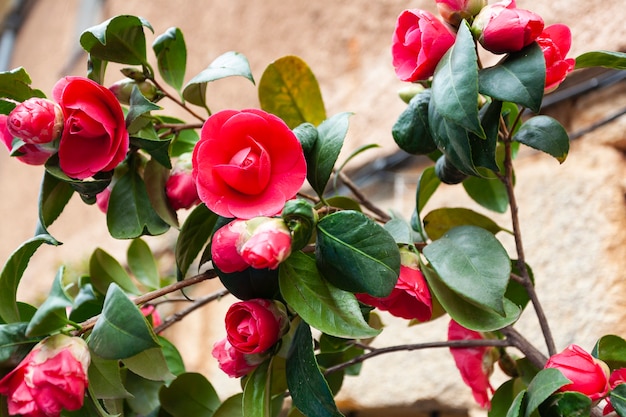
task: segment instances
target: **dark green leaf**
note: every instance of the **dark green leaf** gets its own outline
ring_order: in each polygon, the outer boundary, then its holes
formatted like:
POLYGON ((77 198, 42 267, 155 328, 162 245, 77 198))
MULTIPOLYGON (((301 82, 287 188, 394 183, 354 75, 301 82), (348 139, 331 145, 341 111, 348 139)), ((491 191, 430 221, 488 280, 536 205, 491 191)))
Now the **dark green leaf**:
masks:
POLYGON ((161 336, 158 336, 159 343, 162 347, 163 354, 167 363, 169 369, 171 373, 177 376, 185 372, 185 366, 181 355, 176 347, 173 343, 161 336))
POLYGON ((72 302, 64 291, 62 281, 64 270, 61 266, 54 279, 51 290, 48 296, 32 318, 29 323, 26 333, 28 337, 39 336, 44 336, 52 333, 65 327, 69 322, 66 311, 72 304, 72 302))
POLYGON ((499 131, 502 105, 502 101, 494 101, 483 106, 479 112, 481 123, 486 135, 484 139, 478 137, 474 134, 469 134, 469 141, 472 154, 472 161, 476 167, 483 167, 498 173, 499 168, 496 162, 496 149, 499 131))
POLYGON ((174 379, 176 377, 169 370, 165 357, 161 348, 157 347, 144 350, 141 352, 131 357, 121 360, 127 368, 135 374, 147 379, 155 381, 166 381, 174 379))
POLYGON ((310 154, 307 158, 307 179, 318 195, 322 196, 341 150, 348 128, 348 119, 351 113, 340 113, 322 122, 317 129, 318 133, 317 139, 310 154))
POLYGON ((513 137, 514 140, 555 157, 560 163, 564 162, 569 151, 569 138, 567 132, 557 120, 549 116, 541 115, 532 118, 524 123, 513 137))
POLYGON ((32 256, 39 247, 45 243, 54 245, 57 241, 49 235, 38 235, 26 241, 16 250, 12 253, 6 262, 0 274, 0 321, 7 323, 12 323, 21 321, 16 296, 18 287, 23 274, 32 256))
MULTIPOLYGON (((522 309, 524 309, 530 300, 528 292, 522 284, 515 280, 511 279, 508 284, 505 296, 522 309)), ((516 260, 511 260, 512 272, 520 276, 520 272, 516 260)), ((532 283, 534 286, 534 276, 531 267, 526 264, 526 268, 532 283)))
MULTIPOLYGON (((236 297, 243 300, 248 300, 254 298, 263 298, 274 299, 279 295, 278 280, 278 270, 248 268, 243 271, 231 273, 225 273, 220 270, 214 264, 214 268, 218 275, 220 280, 230 293, 236 297)), ((210 252, 208 246, 205 252, 210 252)), ((205 258, 205 253, 201 258, 205 258)))
POLYGON ((309 324, 327 334, 345 338, 366 338, 376 336, 380 331, 370 327, 363 318, 358 302, 352 293, 338 289, 326 282, 319 273, 313 259, 300 252, 295 252, 279 267, 279 281, 281 293, 287 303, 309 324))
POLYGON ((505 186, 496 176, 493 172, 486 170, 480 170, 482 177, 471 176, 462 182, 464 188, 467 194, 476 202, 487 209, 500 213, 506 212, 508 205, 508 194, 505 186))
POLYGON ((472 210, 465 208, 441 208, 431 211, 424 219, 424 227, 426 232, 430 239, 434 240, 438 239, 451 229, 458 226, 467 225, 472 225, 480 227, 487 230, 492 233, 495 234, 502 230, 494 221, 487 217, 472 210))
POLYGON ((191 264, 205 245, 209 242, 217 221, 218 216, 207 208, 204 204, 200 204, 190 213, 182 227, 176 245, 175 254, 177 269, 177 277, 180 281, 185 276, 191 264))
POLYGON ((338 410, 329 387, 316 362, 313 350, 313 345, 310 327, 304 322, 300 322, 293 339, 287 361, 287 382, 294 405, 305 415, 309 417, 336 417, 343 416, 338 410))
POLYGON ((116 259, 100 248, 97 248, 90 257, 89 266, 91 281, 94 287, 102 294, 106 294, 110 284, 114 283, 118 285, 127 292, 137 295, 142 294, 132 281, 130 277, 120 263, 116 259))
POLYGON ((592 353, 593 356, 607 363, 608 366, 612 369, 626 367, 626 340, 616 335, 605 335, 599 339, 592 353))
POLYGON ((410 101, 407 107, 401 114, 392 128, 392 135, 397 145, 403 150, 412 154, 429 154, 438 148, 430 133, 428 121, 428 107, 431 96, 431 90, 427 89, 414 96, 410 101))
POLYGON ((479 85, 480 93, 502 101, 512 102, 529 108, 535 112, 539 112, 543 97, 545 82, 545 60, 543 52, 537 44, 533 43, 519 52, 509 54, 503 62, 491 67, 479 71, 479 85))
POLYGON ((30 77, 23 67, 19 67, 10 71, 0 72, 0 98, 2 96, 0 109, 2 110, 2 114, 8 114, 14 108, 16 104, 12 102, 4 100, 4 98, 22 102, 32 97, 37 97, 44 98, 45 96, 42 91, 33 89, 30 87, 31 81, 30 77))
POLYGON ((150 416, 151 412, 157 413, 160 411, 159 392, 163 386, 163 382, 146 379, 139 376, 132 372, 127 372, 125 379, 125 386, 132 395, 132 397, 125 400, 126 405, 135 413, 130 415, 143 416, 150 416))
POLYGON ((170 206, 168 198, 166 194, 166 183, 170 174, 170 170, 154 159, 150 159, 147 163, 144 170, 144 181, 149 199, 153 209, 159 216, 163 220, 172 227, 178 228, 179 226, 177 215, 175 210, 170 206))
POLYGON ((0 324, 0 376, 4 376, 8 372, 14 369, 27 354, 38 340, 38 338, 28 338, 25 334, 28 323, 20 322, 21 323, 0 324))
POLYGON ((420 216, 424 207, 430 198, 434 193, 442 181, 436 176, 434 167, 427 167, 420 175, 418 182, 416 193, 416 202, 417 220, 415 226, 419 226, 418 232, 422 230, 420 216))
POLYGON ((96 195, 101 192, 110 184, 113 173, 113 171, 105 173, 100 173, 95 176, 93 180, 88 181, 73 179, 69 177, 59 168, 58 153, 49 158, 45 165, 47 173, 68 184, 76 191, 77 191, 84 202, 88 204, 94 204, 96 200, 96 195))
POLYGON ((105 359, 122 359, 131 357, 147 349, 159 346, 156 336, 145 318, 137 307, 122 291, 114 282, 109 287, 104 303, 103 310, 94 327, 88 342, 90 349, 96 354, 105 359))
POLYGON ((619 384, 611 391, 609 397, 612 405, 620 417, 626 416, 626 384, 619 384))
POLYGON ((346 291, 367 293, 376 297, 383 297, 389 295, 397 281, 400 265, 400 257, 397 245, 392 236, 382 227, 360 212, 347 210, 334 213, 325 217, 318 222, 317 229, 316 262, 321 272, 333 285, 346 291))
POLYGON ((153 41, 152 47, 157 58, 158 68, 161 76, 165 82, 174 88, 180 93, 184 81, 187 56, 186 45, 183 34, 179 28, 171 27, 153 41))
POLYGON ((242 399, 243 395, 241 392, 230 397, 223 402, 215 412, 212 417, 243 417, 242 404, 242 399))
POLYGON ((317 81, 312 71, 303 60, 295 56, 286 56, 275 61, 266 68, 259 83, 258 92, 260 104, 262 109, 279 117, 292 129, 301 124, 307 122, 317 126, 326 119, 326 115, 323 101, 317 81))
POLYGON ((118 360, 103 359, 96 355, 91 355, 91 363, 88 369, 88 375, 90 388, 99 399, 106 399, 127 398, 131 396, 124 386, 121 376, 121 369, 118 360))
POLYGON ((152 30, 150 24, 145 20, 139 17, 127 15, 121 15, 112 18, 98 25, 85 30, 80 37, 80 44, 90 55, 100 60, 115 62, 132 65, 148 65, 146 57, 146 44, 145 35, 143 29, 144 26, 152 30))
POLYGON ((130 106, 126 118, 126 124, 129 129, 129 133, 134 134, 138 130, 130 128, 140 116, 148 115, 151 111, 163 109, 161 107, 148 100, 135 85, 133 86, 130 98, 130 106))
POLYGON ((462 127, 450 121, 438 113, 438 108, 432 104, 429 108, 429 124, 431 128, 431 132, 438 148, 454 167, 463 174, 470 175, 479 175, 476 167, 472 159, 472 150, 470 146, 469 135, 468 131, 462 127))
POLYGON ((111 193, 107 214, 107 226, 112 237, 119 239, 131 239, 136 238, 142 235, 159 235, 164 233, 169 229, 169 225, 162 220, 152 207, 147 193, 145 183, 135 171, 131 170, 118 180, 111 193))
POLYGON ((622 52, 599 50, 601 51, 593 51, 581 54, 576 59, 576 69, 599 66, 616 69, 625 70, 626 68, 626 53, 622 52))
POLYGON ((204 70, 190 80, 185 86, 183 90, 183 95, 184 99, 191 103, 199 106, 206 107, 206 91, 207 83, 231 76, 241 76, 247 78, 254 84, 254 81, 247 58, 241 53, 229 51, 223 54, 217 58, 204 70))
POLYGON ((220 406, 220 401, 215 390, 208 380, 202 375, 198 373, 187 373, 179 375, 168 387, 161 389, 160 395, 161 407, 173 417, 212 417, 214 412, 220 406))
POLYGON ((70 315, 70 320, 77 322, 81 322, 95 316, 101 312, 103 303, 104 297, 96 293, 91 283, 87 282, 80 285, 79 292, 75 295, 70 315))
POLYGON ((423 253, 446 286, 453 291, 460 297, 482 309, 489 309, 505 317, 506 311, 503 304, 504 295, 509 280, 511 269, 509 257, 506 251, 492 233, 482 228, 474 226, 459 226, 448 231, 444 236, 425 247, 423 253))
POLYGON ((588 417, 591 413, 592 402, 590 398, 581 393, 575 392, 564 392, 562 393, 558 393, 551 396, 539 406, 540 415, 543 417, 588 417))
POLYGON ((563 386, 572 383, 559 370, 552 368, 540 370, 529 385, 527 394, 525 411, 524 416, 529 417, 550 395, 563 386))
POLYGON ((488 413, 488 417, 505 417, 520 389, 516 389, 516 385, 520 385, 518 379, 512 378, 500 385, 495 392, 491 400, 491 407, 488 413))
POLYGON ((318 133, 317 128, 313 124, 309 123, 302 123, 293 129, 293 133, 295 134, 299 141, 302 146, 305 157, 308 158, 310 153, 314 148, 315 142, 317 141, 318 133))
POLYGON ((74 191, 70 184, 52 175, 45 170, 42 182, 39 197, 39 221, 37 234, 48 234, 47 229, 59 216, 69 201, 74 191))
POLYGON ((271 396, 270 392, 271 386, 270 360, 266 360, 255 369, 246 380, 243 392, 242 405, 243 417, 271 417, 271 396))
POLYGON ((527 391, 523 390, 516 396, 508 411, 506 415, 506 417, 519 417, 521 416, 523 411, 522 408, 526 392, 527 391))
POLYGON ((152 290, 159 288, 159 274, 157 264, 150 248, 143 240, 138 238, 132 241, 127 252, 127 257, 128 265, 135 278, 149 289, 152 290))

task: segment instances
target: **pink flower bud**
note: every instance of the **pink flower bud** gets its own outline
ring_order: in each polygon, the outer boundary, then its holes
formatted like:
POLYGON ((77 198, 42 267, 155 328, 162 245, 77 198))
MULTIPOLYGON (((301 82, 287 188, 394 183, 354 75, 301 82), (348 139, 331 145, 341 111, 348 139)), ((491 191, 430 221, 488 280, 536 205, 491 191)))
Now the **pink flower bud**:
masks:
POLYGON ((215 231, 211 241, 211 253, 214 266, 225 273, 231 273, 243 271, 249 267, 248 263, 241 256, 238 249, 243 239, 242 234, 246 232, 246 223, 242 220, 235 220, 215 231))
POLYGON ((543 52, 546 64, 546 73, 545 92, 549 92, 557 88, 560 83, 566 78, 568 74, 574 70, 575 62, 574 58, 565 58, 571 46, 571 30, 565 25, 559 24, 547 26, 536 40, 543 52))
POLYGON ((56 149, 47 145, 29 144, 24 144, 15 150, 13 146, 14 137, 7 128, 8 116, 4 115, 0 115, 0 139, 11 153, 15 157, 22 162, 31 165, 43 165, 52 154, 56 153, 56 149))
POLYGON ((199 203, 200 202, 197 191, 195 181, 190 171, 186 172, 180 171, 172 174, 168 179, 165 186, 165 189, 169 204, 174 210, 187 209, 199 203))
POLYGON ((479 13, 481 9, 487 5, 487 0, 436 0, 438 10, 445 22, 457 28, 463 19, 467 20, 471 22, 471 19, 479 13))
POLYGON ((279 218, 259 217, 246 221, 247 229, 250 234, 249 238, 244 238, 244 242, 241 246, 239 252, 246 263, 254 268, 259 269, 267 268, 272 269, 278 268, 279 264, 289 257, 291 250, 291 235, 289 230, 283 220, 279 218))
MULTIPOLYGON (((486 409, 490 409, 491 405, 490 398, 490 394, 494 394, 494 390, 490 383, 489 378, 493 371, 493 365, 495 361, 495 347, 486 347, 450 348, 452 356, 464 382, 471 388, 474 399, 480 406, 486 409)), ((480 340, 485 338, 481 333, 467 329, 453 320, 449 322, 448 335, 448 340, 480 340)))
POLYGON ((152 325, 155 328, 162 324, 162 320, 160 315, 155 306, 151 304, 143 305, 140 309, 143 315, 147 318, 151 319, 152 325))
POLYGON ((550 357, 546 363, 545 368, 555 368, 562 372, 562 374, 572 382, 560 388, 560 391, 576 391, 588 396, 592 400, 597 400, 603 397, 608 393, 609 387, 609 368, 605 363, 593 357, 579 346, 572 344, 561 352, 550 357))
POLYGON ((261 363, 266 359, 267 355, 257 354, 245 354, 234 348, 226 338, 215 343, 215 344, 212 350, 212 356, 217 359, 219 368, 231 378, 238 378, 246 375, 252 371, 261 363))
POLYGON ((26 417, 38 417, 43 416, 58 417, 63 409, 72 411, 80 409, 83 404, 87 383, 87 371, 90 361, 89 350, 83 339, 59 334, 47 338, 37 344, 15 369, 5 376, 0 382, 0 393, 8 397, 8 410, 11 415, 19 414, 26 417))
POLYGON ((273 346, 286 332, 289 325, 287 315, 282 304, 271 300, 263 299, 252 299, 232 304, 226 314, 225 320, 228 342, 237 350, 246 354, 256 354, 263 353, 273 346))
POLYGON ((111 189, 110 187, 106 187, 105 189, 96 195, 96 204, 100 210, 101 211, 106 214, 108 209, 109 202, 111 193, 111 189))
POLYGON ((474 35, 485 49, 496 54, 515 52, 530 44, 541 34, 544 27, 543 19, 538 15, 528 10, 516 8, 514 0, 506 0, 484 7, 474 20, 471 28, 474 35))
POLYGON ((64 122, 63 113, 61 107, 52 101, 40 98, 31 98, 17 105, 9 114, 7 125, 9 131, 14 136, 19 138, 27 144, 43 144, 51 142, 59 138, 63 128, 64 122))
POLYGON ((415 319, 421 322, 430 320, 432 313, 432 300, 430 292, 425 279, 418 266, 419 265, 417 255, 405 248, 400 248, 401 260, 400 274, 395 287, 389 296, 380 298, 371 296, 367 294, 356 294, 357 299, 362 302, 388 312, 394 316, 409 319, 415 319))

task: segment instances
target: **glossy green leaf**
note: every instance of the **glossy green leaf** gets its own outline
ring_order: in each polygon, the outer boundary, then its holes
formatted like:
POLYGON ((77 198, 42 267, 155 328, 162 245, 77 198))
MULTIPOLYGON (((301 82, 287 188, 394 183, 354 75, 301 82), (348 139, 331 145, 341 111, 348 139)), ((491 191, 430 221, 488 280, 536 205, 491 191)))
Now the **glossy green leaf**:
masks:
POLYGON ((563 126, 555 119, 549 116, 544 115, 540 115, 532 118, 524 123, 513 137, 513 140, 548 154, 556 158, 560 163, 564 162, 569 151, 569 137, 563 126))
MULTIPOLYGON (((439 115, 449 123, 459 126, 465 131, 474 133, 479 137, 484 138, 485 134, 479 120, 478 99, 478 68, 476 51, 473 38, 466 22, 459 27, 455 43, 442 58, 437 66, 433 79, 431 103, 429 107, 434 107, 439 115)), ((433 119, 429 114, 429 124, 432 125, 433 119)))
POLYGON ((191 103, 199 106, 206 107, 206 91, 207 83, 231 76, 241 76, 247 78, 254 84, 254 81, 247 58, 241 53, 231 51, 223 54, 217 58, 204 70, 190 80, 185 86, 183 90, 183 95, 184 99, 191 103))
POLYGON ((45 243, 54 245, 57 241, 49 235, 38 235, 26 241, 16 250, 9 256, 0 274, 0 321, 7 323, 12 323, 21 321, 20 315, 16 298, 17 289, 23 274, 32 256, 39 247, 45 243))
POLYGON ((626 416, 626 384, 619 384, 611 391, 609 397, 612 405, 619 416, 626 416))
POLYGON ((441 183, 435 172, 435 167, 428 167, 422 171, 418 180, 418 183, 416 191, 416 220, 413 226, 417 226, 416 230, 420 233, 422 229, 421 216, 424 207, 441 183))
POLYGON ((220 401, 215 390, 209 381, 202 375, 198 373, 187 373, 179 375, 169 386, 162 388, 159 396, 161 403, 161 407, 173 417, 211 417, 220 404, 220 401))
POLYGON ((271 386, 270 360, 267 360, 254 369, 246 380, 243 391, 242 406, 243 417, 271 417, 271 396, 270 392, 271 386))
POLYGON ((314 232, 318 216, 312 205, 308 201, 301 199, 293 199, 285 202, 281 215, 291 233, 292 238, 291 251, 296 251, 302 249, 309 243, 314 232))
POLYGON ((411 245, 421 240, 420 236, 415 233, 412 229, 410 225, 404 220, 400 218, 394 218, 384 224, 384 228, 392 237, 397 244, 411 245))
POLYGON ((39 211, 39 222, 36 234, 48 234, 47 227, 51 225, 59 216, 69 201, 75 190, 71 186, 71 185, 50 174, 48 171, 45 170, 40 190, 38 203, 39 211))
POLYGON ((142 293, 135 285, 126 271, 118 261, 112 256, 98 247, 92 254, 89 261, 89 269, 92 285, 102 294, 106 294, 111 283, 115 283, 127 292, 137 295, 142 293))
POLYGON ((153 290, 159 288, 159 277, 158 266, 150 248, 142 239, 138 238, 132 241, 127 250, 127 258, 128 266, 136 279, 149 289, 153 290))
POLYGON ((185 367, 182 356, 174 344, 168 340, 161 336, 157 336, 162 349, 162 351, 169 369, 171 373, 177 376, 185 372, 185 367))
POLYGON ((172 227, 178 228, 179 225, 176 211, 170 206, 168 198, 166 194, 166 183, 171 171, 162 164, 151 158, 147 163, 144 170, 144 181, 149 200, 152 207, 159 217, 172 227))
POLYGON ((169 229, 169 225, 163 221, 151 206, 144 181, 135 171, 131 170, 118 180, 111 192, 107 214, 107 226, 112 237, 119 239, 131 239, 136 238, 142 235, 159 235, 164 233, 169 229))
POLYGON ((521 385, 516 378, 511 378, 497 388, 491 400, 491 407, 488 413, 488 417, 505 417, 515 398, 519 393, 520 389, 516 389, 518 385, 521 385))
POLYGON ((191 264, 202 249, 209 241, 214 230, 218 216, 207 208, 204 204, 200 204, 189 214, 182 227, 176 245, 175 254, 177 269, 177 276, 179 280, 184 278, 191 264))
POLYGON ((502 230, 494 221, 487 217, 470 209, 464 208, 440 208, 432 211, 425 216, 423 221, 426 232, 431 240, 436 240, 440 238, 451 229, 458 226, 469 225, 477 226, 487 230, 492 233, 495 234, 502 230))
MULTIPOLYGON (((523 309, 524 309, 530 300, 528 292, 522 284, 515 280, 511 279, 508 284, 507 289, 505 293, 505 297, 512 301, 516 305, 523 309)), ((511 260, 512 272, 520 276, 520 272, 517 264, 517 260, 511 260)), ((526 268, 533 286, 534 284, 534 277, 533 272, 530 266, 526 265, 526 268)))
POLYGON ((242 404, 243 393, 239 393, 230 397, 223 402, 218 408, 215 412, 212 417, 243 417, 242 404))
POLYGON ((482 177, 471 176, 464 180, 462 184, 466 192, 475 202, 488 209, 500 213, 504 213, 508 208, 508 194, 505 186, 496 176, 493 172, 485 170, 481 170, 482 177))
POLYGON ((64 291, 62 284, 62 280, 64 271, 64 267, 60 267, 53 281, 51 290, 48 296, 31 319, 25 334, 30 337, 37 336, 44 336, 52 333, 65 327, 69 322, 66 311, 72 304, 72 302, 64 291))
MULTIPOLYGON (((362 209, 359 203, 350 197, 340 195, 336 195, 325 199, 325 202, 327 206, 338 208, 345 210, 351 210, 361 212, 362 209)), ((324 206, 324 203, 320 203, 315 207, 318 209, 324 206)))
POLYGON ((473 134, 469 134, 469 142, 472 154, 472 160, 475 166, 479 168, 480 174, 480 167, 499 173, 499 168, 496 162, 496 150, 501 120, 502 101, 492 101, 481 108, 479 112, 480 121, 485 133, 485 138, 481 138, 473 134))
POLYGON ((176 377, 169 370, 162 348, 158 347, 144 350, 141 352, 131 357, 121 360, 127 368, 135 374, 147 379, 155 381, 166 381, 174 379, 176 377))
POLYGON ((186 45, 183 34, 179 28, 171 27, 155 39, 152 45, 153 50, 157 58, 157 63, 160 75, 166 83, 174 88, 180 93, 184 80, 186 68, 187 54, 186 45))
POLYGON ((160 410, 159 391, 164 386, 163 382, 146 379, 131 372, 126 372, 125 379, 125 386, 132 395, 132 397, 125 400, 125 404, 128 408, 125 408, 127 415, 145 416, 156 415, 160 410), (137 414, 129 414, 128 407, 133 412, 137 414))
POLYGON ((563 386, 572 383, 559 370, 552 368, 548 368, 540 371, 533 379, 528 388, 524 416, 529 417, 550 395, 563 386))
POLYGON ((113 171, 95 174, 93 180, 80 180, 69 178, 59 167, 58 153, 49 158, 45 165, 47 173, 67 183, 78 193, 83 201, 88 204, 94 204, 96 201, 96 195, 104 190, 110 184, 113 173, 113 171))
MULTIPOLYGON (((225 273, 214 266, 220 280, 229 292, 237 298, 244 300, 248 300, 254 298, 264 298, 273 299, 277 297, 279 293, 278 282, 278 270, 248 268, 243 271, 231 273, 225 273)), ((203 254, 202 259, 207 255, 203 254)), ((209 252, 208 246, 206 252, 209 252)))
POLYGON ((593 356, 607 363, 611 369, 626 367, 626 340, 619 336, 615 335, 605 335, 600 338, 596 344, 592 353, 593 356))
POLYGON ((516 396, 508 411, 506 415, 506 417, 518 417, 522 415, 523 409, 522 411, 523 404, 527 390, 523 390, 516 396))
POLYGON ((121 15, 112 18, 98 25, 85 30, 80 37, 80 44, 90 55, 100 60, 115 62, 132 65, 148 65, 146 54, 146 43, 144 31, 144 26, 152 30, 150 24, 145 20, 139 17, 127 15, 121 15))
POLYGON ((367 293, 377 297, 387 296, 395 286, 399 274, 400 264, 400 256, 397 245, 392 236, 382 227, 360 212, 346 210, 334 213, 323 218, 318 222, 317 227, 316 262, 324 277, 335 286, 347 291, 367 293))
POLYGON ((608 51, 601 50, 599 51, 593 51, 582 54, 575 58, 576 62, 575 69, 599 66, 609 68, 624 70, 626 69, 626 52, 608 51))
POLYGON ((108 61, 100 59, 94 56, 89 55, 87 61, 87 77, 93 81, 97 82, 99 84, 103 85, 105 81, 105 75, 108 61))
POLYGON ((310 325, 330 335, 347 338, 370 338, 381 332, 370 327, 364 319, 357 300, 352 293, 338 289, 324 280, 317 269, 314 260, 310 257, 300 252, 294 252, 286 261, 282 263, 279 269, 279 279, 280 291, 286 302, 310 325))
POLYGON ((148 100, 141 92, 137 86, 133 86, 130 98, 130 106, 126 115, 126 123, 129 133, 133 134, 137 132, 137 129, 132 129, 132 125, 142 116, 147 115, 152 111, 161 110, 162 108, 148 100))
POLYGON ((307 160, 307 179, 319 196, 322 196, 326 187, 342 147, 349 126, 348 119, 351 114, 344 112, 333 116, 321 123, 317 129, 319 135, 307 160))
POLYGON ((104 299, 103 295, 95 292, 91 282, 81 283, 78 293, 74 297, 73 303, 70 314, 70 320, 78 323, 95 316, 101 312, 104 299))
POLYGON ((5 374, 17 366, 22 359, 27 355, 32 348, 34 344, 38 342, 38 338, 27 337, 25 333, 28 323, 20 322, 21 323, 0 324, 0 376, 5 374))
POLYGON ((15 107, 16 103, 3 99, 5 98, 20 102, 24 101, 32 97, 37 97, 44 98, 45 94, 41 91, 30 88, 31 81, 30 77, 23 67, 19 67, 9 71, 0 72, 0 98, 0 112, 3 114, 9 114, 11 110, 15 107))
POLYGON ((591 399, 582 393, 574 392, 565 392, 561 393, 558 393, 551 396, 539 406, 540 415, 543 417, 588 417, 591 413, 592 403, 591 399))
POLYGON ((121 369, 118 360, 103 359, 96 355, 91 355, 91 363, 88 369, 88 375, 90 388, 95 395, 100 399, 106 399, 127 398, 131 396, 124 386, 121 376, 121 369))
POLYGON ((315 143, 318 137, 318 133, 317 129, 314 124, 308 123, 302 123, 293 129, 293 133, 295 134, 299 141, 302 146, 305 156, 308 160, 310 152, 314 149, 315 143))
POLYGON ((258 92, 260 104, 262 109, 279 117, 292 129, 306 122, 310 123, 316 126, 326 119, 326 114, 320 89, 314 74, 303 60, 295 56, 286 56, 275 61, 266 68, 259 82, 258 92))
POLYGON ((545 82, 545 60, 542 50, 535 42, 518 52, 509 54, 504 61, 496 65, 479 71, 479 87, 480 93, 502 101, 513 102, 530 109, 534 112, 539 112, 543 97, 545 82))
POLYGON ((327 382, 321 372, 314 356, 311 330, 305 322, 300 322, 294 336, 289 353, 286 366, 287 376, 287 382, 293 403, 303 414, 309 417, 336 417, 343 416, 338 410, 327 382))
POLYGON ((431 90, 427 89, 414 96, 409 102, 407 107, 400 115, 392 128, 392 136, 397 145, 403 150, 411 154, 429 154, 438 148, 431 135, 428 122, 428 107, 431 97, 431 90))
POLYGON ((116 284, 112 283, 109 287, 104 303, 102 312, 95 325, 88 341, 88 345, 93 352, 105 359, 124 359, 136 355, 145 350, 159 346, 156 336, 145 318, 137 307, 123 292, 116 284))

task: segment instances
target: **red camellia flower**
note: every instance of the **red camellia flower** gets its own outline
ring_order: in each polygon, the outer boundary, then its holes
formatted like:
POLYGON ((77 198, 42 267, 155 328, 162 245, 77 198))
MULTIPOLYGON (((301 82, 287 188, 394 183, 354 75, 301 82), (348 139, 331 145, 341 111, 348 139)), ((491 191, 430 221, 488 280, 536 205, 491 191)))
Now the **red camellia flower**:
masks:
POLYGON ((89 351, 87 345, 82 339, 59 334, 45 339, 35 346, 16 368, 0 380, 0 394, 8 396, 8 410, 11 415, 21 415, 25 417, 58 417, 63 409, 72 411, 82 408, 87 382, 87 371, 90 361, 89 351))
POLYGON ((198 195, 194 178, 193 177, 190 172, 181 172, 172 173, 166 182, 165 189, 169 204, 174 210, 187 209, 195 205, 200 201, 198 195))
POLYGON ((28 144, 43 144, 51 142, 59 138, 64 124, 63 113, 60 107, 55 103, 49 100, 41 98, 31 98, 17 105, 9 114, 7 126, 9 130, 12 134, 28 144))
POLYGON ((400 274, 396 285, 389 296, 380 298, 371 296, 367 294, 356 294, 357 299, 362 302, 388 312, 394 316, 409 319, 415 319, 421 322, 430 320, 432 313, 432 300, 430 292, 424 277, 418 266, 418 262, 417 255, 404 248, 400 248, 401 260, 400 274))
POLYGON ((86 78, 73 76, 63 78, 57 82, 53 89, 53 96, 62 108, 65 119, 65 123, 59 147, 59 161, 60 167, 68 176, 79 179, 85 179, 99 172, 112 170, 124 159, 129 147, 129 137, 125 124, 125 118, 119 103, 111 91, 91 80, 86 78))
MULTIPOLYGON (((609 380, 609 384, 610 390, 615 389, 618 385, 626 383, 626 368, 620 368, 613 371, 610 375, 609 380)), ((610 401, 610 399, 607 395, 606 401, 608 401, 603 410, 603 415, 606 415, 614 411, 614 408, 610 401)))
POLYGON ((588 396, 592 400, 597 400, 603 397, 608 393, 609 387, 609 370, 607 365, 603 362, 593 357, 579 346, 572 344, 561 352, 550 357, 546 363, 545 368, 555 368, 562 372, 564 376, 573 382, 560 388, 559 391, 576 391, 588 396))
POLYGON ((212 356, 217 359, 219 368, 231 378, 238 378, 246 375, 256 368, 261 363, 266 359, 266 355, 249 354, 245 354, 236 349, 229 343, 227 339, 223 339, 214 344, 212 351, 212 356))
POLYGON ((162 323, 162 319, 158 311, 157 311, 155 306, 151 304, 148 304, 141 307, 140 310, 145 317, 151 319, 152 325, 155 328, 161 325, 162 323))
POLYGON ((233 304, 226 313, 225 319, 228 342, 239 351, 246 354, 256 354, 265 352, 279 340, 287 329, 288 322, 286 312, 279 307, 278 303, 271 300, 261 299, 253 299, 233 304))
POLYGON ((244 261, 254 268, 259 269, 267 268, 272 269, 278 268, 279 264, 287 258, 291 252, 291 235, 289 230, 283 220, 279 218, 258 217, 247 221, 247 228, 250 234, 248 238, 244 240, 239 251, 244 261))
POLYGON ((225 273, 241 272, 250 267, 250 266, 242 257, 239 250, 244 233, 246 233, 246 224, 244 220, 233 220, 233 221, 217 230, 213 235, 211 241, 211 251, 212 261, 215 267, 225 273))
POLYGON ((439 61, 455 41, 455 35, 445 25, 429 12, 417 9, 410 9, 402 12, 398 17, 392 41, 392 52, 393 64, 397 76, 400 80, 413 82, 426 79, 432 76, 439 61))
POLYGON ((515 0, 505 0, 500 2, 484 7, 474 20, 472 26, 472 31, 474 35, 485 49, 496 54, 515 52, 530 44, 541 34, 544 27, 543 19, 538 15, 530 11, 516 8, 515 0))
POLYGON ((459 26, 459 25, 463 19, 470 21, 473 16, 477 15, 483 7, 487 6, 487 0, 436 0, 438 10, 445 22, 455 27, 459 26))
POLYGON ((8 129, 7 125, 9 116, 0 114, 0 139, 5 145, 10 152, 15 152, 15 157, 22 162, 31 165, 43 165, 52 154, 56 153, 56 149, 44 145, 30 144, 25 144, 21 146, 16 150, 13 149, 13 144, 14 136, 8 129))
POLYGON ((201 130, 201 137, 194 149, 192 158, 193 168, 193 175, 196 181, 199 197, 209 208, 220 216, 247 219, 259 216, 271 216, 281 211, 286 201, 294 197, 306 179, 306 163, 301 145, 295 135, 283 121, 275 116, 260 110, 249 109, 244 111, 224 110, 214 114, 206 121, 201 130))
MULTIPOLYGON (((486 347, 450 348, 452 354, 456 365, 460 372, 463 380, 471 389, 475 400, 480 406, 489 410, 491 406, 490 395, 494 393, 494 390, 490 383, 489 378, 493 370, 493 364, 495 359, 493 356, 494 347, 486 347)), ((449 322, 448 336, 448 340, 480 340, 485 338, 481 333, 467 329, 453 320, 449 322)))
POLYGON ((545 91, 548 92, 556 89, 561 82, 565 79, 568 74, 574 70, 575 62, 574 58, 565 58, 571 46, 571 31, 566 25, 560 24, 554 24, 545 28, 544 30, 536 40, 543 52, 546 64, 546 74, 545 91))

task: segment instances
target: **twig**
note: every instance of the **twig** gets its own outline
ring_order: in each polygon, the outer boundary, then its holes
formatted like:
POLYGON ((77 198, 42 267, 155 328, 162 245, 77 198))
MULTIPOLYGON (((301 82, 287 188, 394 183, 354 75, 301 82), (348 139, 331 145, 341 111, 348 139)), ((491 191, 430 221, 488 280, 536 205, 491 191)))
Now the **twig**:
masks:
POLYGON ((350 190, 357 198, 361 204, 374 213, 379 217, 381 222, 387 222, 392 219, 390 216, 371 202, 361 191, 356 184, 353 183, 347 175, 342 172, 339 172, 339 177, 342 181, 350 190))
POLYGON ((155 333, 159 334, 172 325, 181 320, 186 316, 197 309, 211 302, 219 299, 229 294, 229 292, 226 288, 221 290, 207 296, 198 299, 193 302, 193 304, 169 317, 160 325, 154 328, 155 333))
POLYGON ((163 129, 169 129, 173 133, 189 129, 198 129, 202 128, 203 124, 201 123, 190 124, 176 123, 158 123, 154 126, 156 130, 163 129))
POLYGON ((521 351, 527 358, 530 362, 538 368, 543 368, 547 360, 544 354, 542 353, 531 344, 517 331, 513 327, 509 326, 500 330, 501 333, 505 335, 512 345, 521 351))
POLYGON ((204 123, 205 120, 206 119, 196 113, 184 103, 176 97, 172 95, 159 84, 154 77, 151 77, 150 80, 164 95, 164 96, 168 98, 184 109, 192 116, 204 123))

